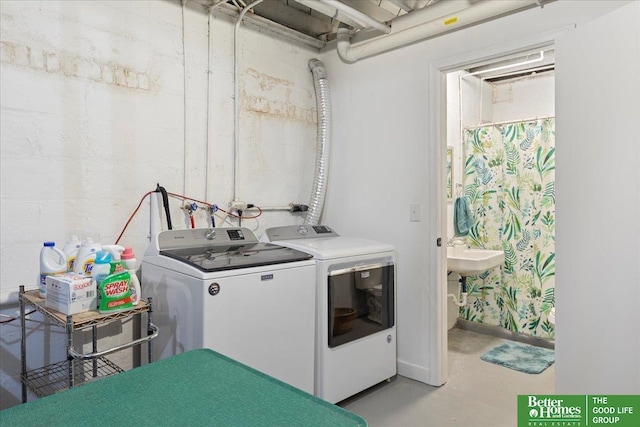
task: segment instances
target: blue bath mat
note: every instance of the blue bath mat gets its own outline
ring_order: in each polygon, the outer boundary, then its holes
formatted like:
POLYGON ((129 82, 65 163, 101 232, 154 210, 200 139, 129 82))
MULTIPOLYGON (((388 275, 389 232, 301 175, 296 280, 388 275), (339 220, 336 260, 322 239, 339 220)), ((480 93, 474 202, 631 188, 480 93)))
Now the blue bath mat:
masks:
POLYGON ((549 349, 516 342, 507 341, 499 346, 492 349, 484 353, 481 357, 482 360, 519 371, 531 374, 537 374, 542 372, 554 362, 554 351, 549 349))

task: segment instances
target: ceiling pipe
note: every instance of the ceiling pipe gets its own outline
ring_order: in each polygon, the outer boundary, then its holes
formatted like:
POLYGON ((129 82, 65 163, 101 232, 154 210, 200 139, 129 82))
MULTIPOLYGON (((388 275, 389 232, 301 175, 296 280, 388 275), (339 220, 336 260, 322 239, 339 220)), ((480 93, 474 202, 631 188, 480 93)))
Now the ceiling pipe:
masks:
POLYGON ((239 100, 239 86, 238 77, 239 73, 238 69, 239 53, 239 48, 238 35, 240 26, 243 18, 248 11, 252 8, 263 2, 265 0, 256 0, 241 11, 234 26, 234 81, 234 129, 233 152, 233 200, 238 202, 238 174, 239 158, 238 154, 239 136, 239 109, 240 105, 239 100))
POLYGON ((357 21, 361 22, 366 24, 367 28, 372 28, 377 30, 385 34, 389 34, 391 31, 391 27, 381 22, 376 20, 362 12, 347 5, 338 0, 321 0, 322 2, 331 6, 335 8, 336 10, 341 11, 350 16, 357 21))
MULTIPOLYGON (((351 45, 351 31, 343 25, 338 28, 337 37, 337 53, 344 63, 354 63, 361 59, 366 58, 399 48, 408 46, 435 36, 463 28, 491 19, 542 4, 540 0, 508 0, 494 1, 484 0, 454 14, 440 17, 409 28, 370 40, 351 45)), ((441 3, 445 4, 447 2, 439 2, 436 6, 441 3)))
POLYGON ((337 0, 295 0, 316 11, 333 18, 356 29, 373 28, 385 34, 391 33, 391 27, 354 8, 337 0))
POLYGON ((354 28, 363 29, 367 26, 360 22, 358 22, 347 15, 338 11, 334 8, 327 4, 318 0, 296 0, 297 2, 306 6, 313 10, 314 10, 329 17, 333 18, 354 28))
POLYGON ((466 9, 483 0, 447 0, 434 3, 413 11, 401 15, 393 19, 392 26, 392 33, 398 32, 421 24, 436 19, 444 17, 448 15, 454 14, 466 9))

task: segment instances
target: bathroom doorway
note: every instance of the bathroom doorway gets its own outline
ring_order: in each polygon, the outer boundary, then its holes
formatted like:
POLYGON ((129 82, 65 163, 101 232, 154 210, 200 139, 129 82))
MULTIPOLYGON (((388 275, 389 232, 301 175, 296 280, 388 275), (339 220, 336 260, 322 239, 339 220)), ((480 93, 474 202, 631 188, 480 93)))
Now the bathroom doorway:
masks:
POLYGON ((441 361, 445 366, 441 371, 446 382, 447 335, 454 328, 489 334, 549 346, 554 337, 555 272, 555 60, 553 46, 549 45, 524 49, 441 72, 441 84, 446 94, 446 128, 443 122, 441 154, 443 172, 442 225, 447 229, 443 234, 443 265, 446 266, 446 244, 451 244, 454 236, 454 207, 456 198, 464 198, 472 215, 469 230, 462 240, 467 247, 501 250, 505 253, 505 263, 500 267, 467 278, 466 297, 461 292, 460 275, 443 267, 446 283, 440 289, 444 295, 438 300, 446 302, 441 317, 441 361))

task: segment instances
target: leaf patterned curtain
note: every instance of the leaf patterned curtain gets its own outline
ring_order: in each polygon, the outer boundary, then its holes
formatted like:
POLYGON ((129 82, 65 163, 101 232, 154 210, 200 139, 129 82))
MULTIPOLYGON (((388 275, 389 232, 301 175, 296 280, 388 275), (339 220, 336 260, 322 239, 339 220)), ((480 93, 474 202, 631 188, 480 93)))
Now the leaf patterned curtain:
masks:
POLYGON ((554 328, 547 318, 555 302, 555 119, 546 119, 533 122, 523 122, 500 126, 490 126, 466 130, 463 143, 465 156, 464 189, 476 222, 467 237, 471 247, 504 250, 506 263, 502 267, 468 278, 469 305, 460 309, 460 316, 464 319, 503 327, 512 331, 538 336, 554 337, 554 328))

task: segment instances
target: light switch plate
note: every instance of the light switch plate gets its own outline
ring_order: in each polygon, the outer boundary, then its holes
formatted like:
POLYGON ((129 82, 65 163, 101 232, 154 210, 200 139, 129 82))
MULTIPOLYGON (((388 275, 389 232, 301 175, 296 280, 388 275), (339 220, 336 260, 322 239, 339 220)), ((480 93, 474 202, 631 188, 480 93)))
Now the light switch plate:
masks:
POLYGON ((410 222, 419 222, 421 221, 420 214, 420 205, 418 204, 410 204, 409 206, 410 222))

